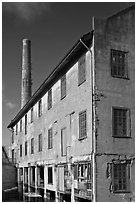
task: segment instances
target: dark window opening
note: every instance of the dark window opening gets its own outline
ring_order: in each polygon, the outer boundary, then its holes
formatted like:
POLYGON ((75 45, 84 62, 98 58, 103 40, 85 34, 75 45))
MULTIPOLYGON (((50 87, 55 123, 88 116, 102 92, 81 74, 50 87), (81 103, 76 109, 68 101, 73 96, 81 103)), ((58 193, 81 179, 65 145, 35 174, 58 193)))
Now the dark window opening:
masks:
POLYGON ((14 150, 15 149, 12 149, 12 161, 13 163, 15 159, 14 150))
POLYGON ((39 141, 38 150, 40 153, 42 150, 42 134, 41 134, 37 137, 39 137, 39 141))
POLYGON ((41 165, 37 167, 38 169, 38 186, 40 187, 44 187, 44 167, 45 166, 41 165))
POLYGON ((16 124, 16 136, 18 133, 18 124, 16 124))
POLYGON ((48 167, 48 184, 53 184, 53 178, 52 167, 48 167))
POLYGON ((27 134, 27 113, 25 116, 25 134, 27 134))
POLYGON ((25 157, 27 154, 27 140, 25 143, 25 157))
POLYGON ((53 142, 52 133, 52 129, 51 127, 48 131, 48 149, 52 149, 53 147, 53 142))
POLYGON ((20 145, 20 157, 22 157, 22 145, 20 145))
POLYGON ((66 95, 66 73, 65 75, 61 77, 61 99, 63 99, 66 95))
POLYGON ((38 103, 38 116, 40 117, 42 114, 42 101, 41 99, 38 103))
POLYGON ((129 164, 125 163, 120 163, 118 164, 113 164, 113 188, 114 192, 125 192, 129 191, 129 187, 130 173, 130 168, 129 164))
POLYGON ((22 132, 22 118, 20 121, 20 132, 22 132))
POLYGON ((31 109, 31 124, 33 121, 33 106, 31 109))
POLYGON ((52 109, 52 90, 51 88, 48 92, 48 111, 51 107, 52 109))
POLYGON ((34 138, 32 138, 31 141, 31 154, 34 154, 34 138))
POLYGON ((117 77, 126 78, 128 77, 127 68, 127 52, 120 51, 116 50, 111 50, 111 66, 112 76, 117 77))
POLYGON ((66 156, 67 146, 67 139, 66 128, 63 128, 61 131, 61 156, 66 156))
POLYGON ((14 142, 14 130, 12 128, 12 145, 14 142))
POLYGON ((113 126, 112 124, 113 130, 113 136, 116 137, 130 137, 130 113, 129 109, 123 108, 113 108, 113 126))

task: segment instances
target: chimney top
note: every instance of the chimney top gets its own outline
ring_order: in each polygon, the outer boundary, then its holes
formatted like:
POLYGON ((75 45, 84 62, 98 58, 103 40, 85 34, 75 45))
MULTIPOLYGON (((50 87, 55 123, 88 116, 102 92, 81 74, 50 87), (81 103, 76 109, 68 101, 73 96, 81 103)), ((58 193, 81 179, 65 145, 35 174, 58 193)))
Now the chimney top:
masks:
POLYGON ((30 43, 32 42, 28 39, 24 39, 22 40, 24 45, 25 44, 28 43, 26 42, 30 43))

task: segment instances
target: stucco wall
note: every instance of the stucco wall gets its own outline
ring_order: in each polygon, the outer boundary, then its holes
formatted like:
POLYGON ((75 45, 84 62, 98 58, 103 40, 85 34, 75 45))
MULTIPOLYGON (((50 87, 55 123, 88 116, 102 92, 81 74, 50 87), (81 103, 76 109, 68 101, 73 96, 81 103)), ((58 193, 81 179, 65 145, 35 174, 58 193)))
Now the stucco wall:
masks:
POLYGON ((108 179, 105 177, 106 167, 106 163, 113 159, 113 154, 122 155, 126 157, 130 158, 134 156, 135 148, 134 143, 135 145, 135 114, 134 116, 135 109, 134 96, 135 90, 134 86, 135 82, 135 57, 134 52, 135 54, 134 45, 135 47, 134 34, 134 7, 131 7, 107 19, 107 21, 99 20, 95 19, 95 55, 96 77, 96 82, 97 92, 99 95, 99 101, 97 101, 97 132, 96 136, 97 140, 97 181, 97 201, 128 201, 134 192, 134 172, 134 165, 131 167, 133 175, 131 181, 132 188, 131 189, 131 194, 115 194, 109 191, 108 179), (122 107, 129 108, 131 112, 131 138, 116 138, 112 137, 112 106, 118 107, 122 107), (128 52, 128 75, 129 79, 115 78, 111 76, 111 62, 110 53, 111 49, 126 51, 128 52))

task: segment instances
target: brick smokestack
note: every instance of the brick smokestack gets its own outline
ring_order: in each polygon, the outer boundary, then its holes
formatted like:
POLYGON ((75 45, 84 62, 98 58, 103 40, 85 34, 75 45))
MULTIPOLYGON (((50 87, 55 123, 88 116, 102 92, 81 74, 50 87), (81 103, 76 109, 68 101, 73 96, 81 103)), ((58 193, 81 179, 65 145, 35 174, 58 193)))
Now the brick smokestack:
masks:
POLYGON ((31 78, 31 41, 27 39, 23 39, 22 57, 22 76, 21 93, 21 109, 24 106, 31 97, 31 87, 32 83, 31 78))

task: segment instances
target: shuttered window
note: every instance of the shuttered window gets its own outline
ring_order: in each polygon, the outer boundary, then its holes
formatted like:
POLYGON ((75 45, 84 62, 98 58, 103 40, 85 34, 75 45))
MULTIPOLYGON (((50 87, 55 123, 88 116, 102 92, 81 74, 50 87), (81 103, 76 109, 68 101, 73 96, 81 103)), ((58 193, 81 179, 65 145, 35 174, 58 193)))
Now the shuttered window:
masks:
POLYGON ((129 187, 130 175, 130 164, 124 163, 119 163, 117 164, 113 164, 113 190, 115 192, 125 192, 129 191, 129 187))
POLYGON ((64 74, 61 78, 61 99, 63 99, 66 95, 66 74, 64 74))
POLYGON ((79 113, 79 139, 82 139, 86 137, 87 135, 87 122, 86 111, 83 111, 79 113))
POLYGON ((128 77, 127 68, 127 52, 126 52, 115 50, 112 49, 111 52, 111 68, 112 76, 117 77, 126 78, 128 77))
POLYGON ((113 126, 112 124, 113 130, 113 136, 116 137, 130 137, 130 110, 125 108, 119 108, 115 107, 117 108, 113 108, 113 126))
POLYGON ((48 131, 48 149, 52 149, 53 147, 53 142, 52 139, 53 141, 52 134, 52 129, 51 127, 48 131))
POLYGON ((52 109, 52 90, 51 88, 48 92, 48 111, 51 107, 52 109))
POLYGON ((61 156, 66 156, 67 146, 67 139, 66 128, 63 128, 61 131, 61 156))
POLYGON ((78 85, 81 85, 85 80, 86 82, 86 64, 85 55, 84 55, 79 59, 78 64, 78 85))

